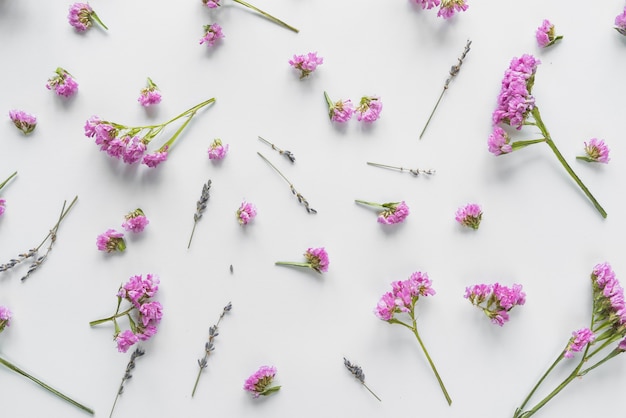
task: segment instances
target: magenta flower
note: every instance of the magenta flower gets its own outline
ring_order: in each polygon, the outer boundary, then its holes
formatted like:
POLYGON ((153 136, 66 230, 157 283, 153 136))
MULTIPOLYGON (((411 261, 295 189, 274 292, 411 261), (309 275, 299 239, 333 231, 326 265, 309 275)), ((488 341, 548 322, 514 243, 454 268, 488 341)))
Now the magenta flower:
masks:
POLYGON ((330 98, 326 92, 323 92, 328 105, 328 110, 329 118, 333 121, 341 123, 348 122, 346 121, 350 120, 354 112, 354 107, 351 100, 340 100, 336 102, 332 102, 330 98))
POLYGON ((397 202, 378 203, 359 200, 354 200, 357 203, 384 209, 378 216, 377 221, 382 224, 396 224, 404 222, 404 221, 410 213, 408 205, 406 205, 405 201, 397 202))
POLYGON ((576 158, 583 161, 592 162, 607 163, 610 161, 609 154, 610 150, 603 140, 600 140, 596 138, 593 138, 588 141, 584 143, 586 156, 577 156, 576 158))
POLYGON ((57 95, 65 97, 70 97, 77 93, 78 89, 78 84, 75 80, 71 74, 64 69, 59 66, 55 71, 56 75, 48 80, 46 87, 49 91, 50 90, 54 89, 57 95))
POLYGON ((317 56, 317 52, 310 52, 305 55, 294 55, 293 59, 289 60, 289 64, 297 70, 301 71, 300 78, 301 79, 308 77, 319 65, 323 64, 323 58, 317 56))
POLYGON ((10 326, 10 321, 12 316, 12 312, 6 307, 4 306, 0 306, 0 332, 1 332, 5 329, 3 328, 10 326))
POLYGON ((457 222, 464 226, 477 230, 481 222, 482 216, 483 214, 481 208, 478 204, 468 204, 456 210, 455 218, 457 222))
POLYGON ((5 206, 6 202, 5 199, 0 199, 0 216, 4 214, 5 210, 5 206))
POLYGON ((69 9, 68 20, 71 26, 72 26, 79 32, 84 32, 92 26, 94 21, 100 24, 103 28, 108 30, 107 26, 103 23, 89 4, 83 3, 73 3, 69 9))
POLYGON ((220 25, 216 23, 213 24, 205 25, 204 26, 205 35, 199 41, 200 44, 206 43, 208 47, 212 47, 219 39, 224 38, 222 31, 222 29, 220 25))
POLYGON ((281 262, 281 261, 274 263, 277 265, 283 265, 290 266, 303 267, 310 268, 321 274, 323 272, 327 272, 329 265, 329 258, 327 253, 324 247, 319 248, 308 248, 304 254, 307 261, 305 263, 297 262, 281 262))
POLYGON ((246 380, 243 387, 246 391, 252 392, 254 398, 258 398, 260 396, 266 396, 279 390, 280 390, 281 386, 271 386, 277 371, 275 366, 261 366, 258 370, 249 377, 246 380))
POLYGON ((572 332, 572 337, 569 342, 563 354, 563 357, 568 358, 573 358, 573 353, 582 351, 583 348, 588 344, 592 344, 595 340, 595 336, 593 332, 588 328, 584 328, 572 332))
POLYGON ((113 229, 108 229, 107 231, 99 235, 98 235, 96 244, 99 251, 105 251, 108 253, 119 251, 119 252, 123 252, 126 248, 126 244, 124 238, 123 239, 124 234, 118 232, 113 229))
POLYGON ((448 19, 452 17, 456 12, 461 12, 467 10, 468 6, 465 0, 441 0, 440 8, 437 14, 438 17, 443 17, 444 19, 448 19))
POLYGON ((246 225, 256 217, 257 211, 255 205, 249 202, 243 201, 240 206, 236 213, 237 218, 240 225, 246 225))
POLYGON ((201 2, 209 8, 213 9, 218 7, 221 6, 220 1, 222 0, 201 0, 203 1, 201 2))
POLYGON ((142 209, 139 208, 125 215, 125 220, 121 226, 128 232, 132 232, 137 233, 142 232, 149 223, 149 221, 146 217, 142 209))
POLYGON ((422 7, 422 9, 430 9, 432 8, 440 5, 440 0, 415 0, 416 4, 422 7))
POLYGON ((12 110, 8 113, 11 120, 18 129, 22 131, 25 135, 31 133, 35 129, 37 122, 36 117, 25 112, 20 110, 12 110))
POLYGON ((126 353, 130 347, 137 343, 139 340, 136 334, 129 329, 119 333, 115 339, 117 346, 118 351, 122 353, 126 353))
POLYGON ((626 36, 626 7, 623 12, 616 16, 615 21, 615 29, 621 34, 625 36, 626 36))
POLYGON ((536 39, 539 46, 543 48, 553 45, 564 37, 562 36, 555 36, 555 28, 553 24, 549 20, 544 19, 541 26, 537 28, 536 33, 536 39))
POLYGON ((357 118, 358 121, 373 122, 377 120, 380 116, 380 112, 382 111, 382 102, 379 97, 373 96, 363 96, 360 100, 359 106, 356 108, 357 118))
POLYGON ((142 106, 147 107, 160 103, 162 98, 160 91, 157 86, 149 76, 147 79, 147 86, 143 88, 140 92, 140 96, 138 97, 138 101, 142 106))
POLYGON ((490 320, 495 324, 501 326, 509 320, 509 312, 513 307, 525 305, 526 295, 522 290, 522 285, 515 284, 510 288, 496 283, 492 285, 479 284, 466 287, 464 297, 470 301, 475 306, 481 309, 490 320))
POLYGON ((609 263, 603 263, 595 266, 591 275, 594 294, 594 313, 600 318, 610 323, 614 327, 619 327, 626 324, 626 304, 624 300, 624 291, 616 277, 609 263))
POLYGON ((223 145, 221 139, 217 138, 211 144, 208 150, 209 160, 221 160, 225 158, 228 152, 229 148, 229 144, 223 145))
POLYGON ((497 156, 500 155, 512 152, 513 151, 512 147, 510 143, 510 138, 506 132, 500 126, 495 126, 492 133, 488 139, 488 148, 490 152, 497 156))
POLYGON ((168 146, 165 146, 153 153, 144 155, 142 163, 149 167, 153 168, 157 166, 161 163, 167 160, 168 154, 168 146))

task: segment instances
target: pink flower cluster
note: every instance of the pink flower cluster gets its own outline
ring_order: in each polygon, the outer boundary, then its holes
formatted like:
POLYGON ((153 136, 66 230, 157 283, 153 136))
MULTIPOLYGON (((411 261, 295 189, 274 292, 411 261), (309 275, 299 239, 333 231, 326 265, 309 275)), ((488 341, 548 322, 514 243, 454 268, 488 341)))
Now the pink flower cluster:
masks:
POLYGON ((481 207, 477 204, 468 204, 456 210, 455 218, 457 222, 464 226, 477 230, 481 222, 483 213, 481 207))
POLYGON ((594 342, 596 337, 592 331, 588 328, 584 328, 572 332, 572 337, 563 353, 563 357, 568 358, 572 358, 575 352, 580 352, 586 345, 594 342))
POLYGON ((332 103, 329 107, 329 116, 331 120, 337 122, 341 123, 346 122, 351 119, 354 112, 354 107, 350 99, 344 100, 341 99, 336 102, 332 103))
POLYGON ((626 36, 626 7, 623 12, 616 16, 615 21, 615 29, 621 34, 625 36, 626 36))
POLYGON ((55 71, 56 75, 48 80, 46 87, 49 91, 50 90, 54 89, 55 93, 60 96, 66 97, 70 97, 77 93, 78 89, 78 84, 69 72, 59 66, 55 71))
POLYGON ((260 396, 265 396, 280 389, 280 386, 270 386, 274 380, 277 370, 275 366, 262 366, 249 377, 248 377, 244 383, 243 389, 253 393, 253 397, 257 398, 260 396))
POLYGON ((124 234, 117 231, 113 229, 109 229, 98 236, 96 241, 97 249, 100 251, 104 251, 108 253, 117 252, 123 252, 126 248, 126 244, 124 238, 124 234))
POLYGON ((323 58, 317 56, 317 52, 310 52, 305 55, 294 55, 293 59, 289 60, 289 64, 293 67, 301 72, 300 79, 303 79, 309 76, 319 65, 323 64, 323 58))
POLYGON ((510 138, 506 132, 500 126, 495 126, 491 134, 488 139, 488 148, 491 153, 497 156, 503 154, 512 152, 512 147, 510 138))
POLYGON ((161 94, 156 84, 148 77, 147 82, 147 86, 140 91, 140 96, 138 97, 138 101, 142 106, 147 107, 157 104, 161 102, 162 98, 161 94))
POLYGON ((125 215, 125 220, 122 224, 122 226, 127 232, 131 232, 138 233, 142 232, 149 223, 149 221, 145 215, 142 209, 139 208, 125 215))
POLYGON ((216 138, 211 144, 208 150, 208 155, 210 160, 221 160, 225 158, 228 152, 229 148, 228 144, 224 145, 220 139, 216 138))
POLYGON ((518 284, 514 284, 511 288, 496 283, 491 285, 485 284, 479 284, 466 287, 465 293, 464 297, 477 307, 482 309, 491 322, 500 326, 509 321, 509 316, 508 312, 514 307, 525 303, 526 294, 522 290, 522 286, 518 284))
POLYGON ((84 32, 92 27, 94 19, 96 21, 106 29, 107 28, 88 3, 75 3, 70 6, 68 17, 69 24, 79 32, 84 32))
POLYGON ((36 117, 23 111, 14 109, 14 110, 9 111, 9 116, 14 125, 25 134, 29 134, 35 129, 37 122, 36 117))
POLYGON ((249 202, 243 201, 240 206, 236 213, 237 218, 240 225, 247 225, 257 215, 257 211, 255 205, 249 202))
MULTIPOLYGON (((204 29, 205 33, 203 37, 200 39, 199 44, 203 44, 206 43, 208 47, 212 47, 218 40, 224 38, 223 32, 222 31, 222 27, 216 23, 212 23, 214 24, 204 25, 204 29)), ((213 2, 208 2, 211 3, 213 2)))
POLYGON ((10 321, 12 316, 12 312, 6 307, 4 306, 0 306, 0 331, 1 333, 4 329, 4 328, 10 325, 10 321))
POLYGON ((387 292, 382 296, 374 310, 375 315, 384 321, 390 321, 397 312, 413 313, 415 304, 418 300, 420 296, 428 296, 435 295, 435 291, 432 287, 432 283, 427 274, 428 273, 414 272, 407 280, 401 281, 395 281, 391 283, 392 288, 392 292, 387 292))
POLYGON ((345 100, 341 99, 335 102, 332 101, 325 91, 324 94, 328 107, 328 114, 331 121, 342 123, 349 121, 356 111, 358 121, 373 122, 379 118, 382 110, 382 102, 378 96, 364 96, 360 99, 359 106, 355 109, 353 104, 350 99, 345 100))
POLYGON ((387 203, 380 205, 386 208, 383 212, 379 213, 379 215, 377 219, 378 223, 385 224, 396 224, 401 223, 407 218, 410 213, 409 207, 404 201, 399 202, 387 203))
POLYGON ((594 162, 605 163, 605 164, 610 161, 609 154, 610 150, 603 140, 595 138, 593 138, 588 141, 584 143, 585 147, 585 151, 589 160, 594 162))
POLYGON ((440 8, 437 14, 438 17, 443 17, 444 19, 448 19, 452 17, 456 12, 461 12, 467 10, 468 6, 465 0, 415 0, 416 3, 424 9, 430 9, 434 7, 439 6, 440 8))
POLYGON ((379 97, 375 96, 363 96, 360 101, 359 105, 356 109, 357 117, 357 121, 373 122, 377 120, 380 116, 382 109, 382 102, 379 97))
POLYGON ((562 36, 555 36, 555 28, 553 24, 549 20, 544 19, 541 26, 537 28, 536 33, 536 39, 539 46, 543 48, 547 47, 552 45, 562 38, 562 36))
POLYGON ((220 1, 222 0, 202 0, 202 3, 207 6, 207 7, 212 9, 221 6, 220 1))
POLYGON ((328 271, 329 263, 329 258, 327 253, 324 247, 318 248, 308 248, 304 254, 305 258, 309 264, 309 267, 320 273, 328 271))
POLYGON ((621 326, 626 324, 626 306, 624 298, 624 291, 609 263, 604 262, 595 266, 591 275, 594 294, 594 304, 596 312, 593 313, 599 318, 605 319, 611 324, 615 326, 621 326))

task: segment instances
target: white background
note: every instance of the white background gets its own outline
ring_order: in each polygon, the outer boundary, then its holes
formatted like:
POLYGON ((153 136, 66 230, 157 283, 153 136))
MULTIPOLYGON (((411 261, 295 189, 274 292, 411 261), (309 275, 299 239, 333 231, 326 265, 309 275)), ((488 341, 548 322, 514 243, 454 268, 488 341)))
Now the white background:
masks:
MULTIPOLYGON (((24 283, 19 282, 27 266, 0 274, 0 303, 13 310, 14 322, 0 335, 2 355, 95 410, 98 417, 107 416, 130 355, 116 352, 112 323, 90 328, 87 322, 113 314, 118 286, 134 274, 158 274, 164 317, 117 405, 115 417, 218 417, 368 417, 409 415, 428 417, 509 417, 566 343, 572 331, 588 325, 591 306, 589 274, 595 264, 608 260, 620 278, 626 277, 624 256, 626 151, 623 141, 626 41, 612 27, 625 2, 470 0, 470 9, 447 22, 405 0, 381 1, 369 0, 253 0, 253 4, 301 29, 297 35, 233 3, 211 12, 199 2, 95 1, 90 3, 110 29, 76 33, 67 22, 68 2, 0 0, 0 115, 0 178, 20 172, 0 193, 8 208, 0 220, 0 263, 38 244, 55 222, 64 200, 80 198, 59 229, 58 240, 45 264, 24 283), (545 122, 559 148, 609 214, 603 220, 545 145, 536 145, 510 155, 493 157, 486 146, 501 78, 512 57, 531 52, 541 60, 533 91, 545 122), (93 115, 127 125, 157 124, 212 96, 217 103, 199 112, 174 147, 167 162, 155 169, 126 166, 110 159, 83 132, 84 120, 93 115), (414 337, 406 329, 378 320, 372 310, 392 280, 404 280, 414 271, 428 272, 438 295, 419 301, 418 328, 454 402, 449 408, 414 337), (528 303, 511 311, 511 321, 500 329, 462 297, 466 285, 495 282, 523 284, 528 303), (342 126, 329 123, 323 90, 336 100, 379 94, 384 104, 380 120, 368 126, 353 120, 342 126), (126 253, 109 255, 96 251, 95 237, 109 228, 119 229, 125 213, 140 206, 151 221, 144 234, 128 237, 126 253), (276 365, 281 392, 257 401, 241 389, 245 379, 263 364, 276 365), (405 224, 390 227, 377 224, 375 211, 354 204, 354 198, 382 202, 405 200, 412 210, 405 224), (330 272, 323 274, 273 265, 275 261, 300 261, 306 248, 324 246, 330 255, 330 272), (229 300, 234 307, 220 325, 220 333, 194 399, 190 395, 209 329, 229 300), (467 39, 473 40, 472 49, 421 140, 417 137, 467 39), (80 86, 77 97, 67 101, 44 88, 58 65, 73 73, 80 86), (603 138, 611 148, 611 163, 603 166, 574 161, 591 137, 603 138), (469 202, 479 203, 485 212, 479 231, 465 230, 453 220, 456 209, 469 202), (315 50, 325 61, 309 79, 299 80, 288 59, 315 50), (565 40, 548 50, 538 50, 534 30, 548 17, 565 40), (27 138, 13 127, 6 114, 15 107, 37 115, 39 124, 27 138), (149 75, 163 92, 163 102, 148 112, 135 101, 149 75), (263 152, 291 181, 319 213, 308 215, 279 176, 255 153, 263 152), (196 202, 207 179, 214 181, 208 207, 187 250, 196 202), (366 161, 438 170, 430 179, 367 166, 366 161), (342 356, 363 367, 368 385, 383 399, 379 403, 343 368, 342 356), (205 24, 218 21, 226 37, 212 49, 198 43, 205 24), (243 198, 255 203, 259 214, 247 228, 239 227, 234 214, 243 198), (209 162, 206 149, 217 136, 230 145, 230 154, 220 163, 209 162), (256 139, 259 134, 296 155, 294 165, 256 139)), ((625 358, 619 357, 563 390, 538 416, 596 415, 615 413, 626 385, 625 358)), ((0 370, 1 415, 9 417, 81 417, 82 413, 9 370, 0 370)), ((517 138, 537 136, 525 127, 517 138)), ((555 374, 563 379, 570 370, 566 366, 555 374)))

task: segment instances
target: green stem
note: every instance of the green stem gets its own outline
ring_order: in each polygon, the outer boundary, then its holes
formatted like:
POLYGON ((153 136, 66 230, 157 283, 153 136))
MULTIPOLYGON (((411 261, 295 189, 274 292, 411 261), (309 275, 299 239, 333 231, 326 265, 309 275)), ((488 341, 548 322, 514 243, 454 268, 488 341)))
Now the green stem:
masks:
POLYGON ((546 142, 546 141, 547 140, 544 138, 540 139, 516 141, 512 143, 511 144, 512 149, 515 150, 520 149, 529 145, 535 144, 538 143, 546 142))
POLYGON ((587 162, 592 162, 590 163, 597 162, 595 159, 590 158, 586 156, 576 156, 576 159, 581 160, 587 162))
POLYGON ((196 111, 195 111, 190 114, 185 122, 179 128, 174 134, 162 147, 163 148, 167 147, 167 149, 171 148, 171 146, 175 141, 182 131, 184 130, 196 113, 196 111))
POLYGON ((530 392, 521 405, 518 409, 520 411, 524 410, 523 409, 526 405, 535 392, 545 379, 563 358, 562 351, 557 358, 544 374, 539 380, 530 392))
POLYGON ((291 266, 302 267, 311 268, 311 264, 310 263, 290 262, 284 262, 278 261, 280 262, 275 262, 275 265, 280 265, 291 266))
POLYGON ((14 177, 17 175, 17 171, 15 171, 12 175, 7 178, 4 182, 0 183, 0 190, 14 177))
POLYGON ((326 91, 324 91, 324 96, 326 101, 329 108, 330 109, 332 109, 334 105, 334 104, 330 98, 326 91))
POLYGON ((375 207, 384 208, 388 208, 383 205, 378 203, 361 200, 355 199, 355 202, 361 204, 367 205, 375 207))
POLYGON ((77 402, 55 389, 19 368, 10 362, 1 357, 0 358, 0 363, 9 369, 29 379, 43 388, 60 398, 88 413, 91 415, 94 415, 94 411, 90 408, 77 402))
POLYGON ((375 398, 381 402, 383 401, 363 382, 362 383, 363 385, 375 398))
MULTIPOLYGON (((194 113, 203 107, 214 102, 215 102, 216 98, 211 98, 194 106, 169 120, 164 123, 153 125, 138 126, 133 128, 141 130, 144 129, 155 129, 159 128, 162 129, 166 126, 175 121, 191 113, 194 113)), ((127 126, 115 123, 116 122, 103 121, 102 123, 110 124, 118 129, 127 129, 127 126)))
POLYGON ((192 392, 192 398, 195 394, 195 392, 197 388, 199 381, 203 369, 204 368, 200 367, 198 373, 192 392))
MULTIPOLYGON (((60 216, 56 224, 52 227, 50 231, 38 246, 37 246, 35 250, 38 251, 41 247, 52 234, 57 232, 61 222, 69 212, 73 206, 77 201, 78 197, 76 195, 75 197, 67 208, 68 209, 62 210, 62 211, 60 216)), ((65 203, 64 201, 63 208, 65 208, 65 203)))
POLYGON ((121 313, 116 313, 116 314, 109 317, 97 320, 91 321, 88 325, 93 326, 97 325, 110 321, 112 321, 118 318, 126 315, 130 313, 135 308, 134 306, 121 313))
MULTIPOLYGON (((614 357, 622 353, 623 353, 623 351, 616 348, 612 351, 604 358, 593 365, 583 370, 578 373, 579 376, 583 376, 592 370, 596 368, 614 357)), ((593 352, 589 357, 593 356, 596 352, 593 352)))
POLYGON ((106 30, 108 30, 108 28, 102 21, 96 13, 92 11, 91 16, 94 20, 98 23, 106 30))
POLYGON ((274 392, 276 392, 280 390, 281 388, 281 386, 271 386, 273 387, 265 388, 263 391, 259 392, 259 395, 266 396, 274 392))
POLYGON ((445 86, 442 90, 442 91, 425 125, 421 133, 420 134, 419 139, 421 139, 431 120, 447 88, 447 86, 445 86))
POLYGON ((248 3, 242 0, 233 0, 236 2, 242 5, 252 9, 261 14, 265 17, 282 26, 296 33, 300 32, 299 31, 299 30, 295 28, 267 13, 248 3))
POLYGON ((578 376, 576 370, 569 376, 547 396, 530 410, 522 413, 521 415, 516 415, 516 417, 523 418, 529 418, 533 415, 561 391, 572 381, 578 376))

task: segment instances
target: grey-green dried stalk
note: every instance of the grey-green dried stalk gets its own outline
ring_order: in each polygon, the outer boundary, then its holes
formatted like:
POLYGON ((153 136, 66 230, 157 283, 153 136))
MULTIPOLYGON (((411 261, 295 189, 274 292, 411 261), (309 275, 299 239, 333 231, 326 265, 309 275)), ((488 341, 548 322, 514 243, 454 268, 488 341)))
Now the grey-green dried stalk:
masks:
POLYGON ((356 379, 360 381, 365 388, 378 400, 381 401, 381 400, 365 383, 365 376, 362 370, 362 368, 352 363, 344 357, 343 359, 345 367, 351 372, 356 379))
POLYGON ((431 175, 437 172, 433 169, 418 169, 420 168, 413 169, 409 169, 401 167, 392 166, 381 164, 369 162, 366 163, 369 165, 384 168, 396 170, 398 170, 402 172, 407 171, 415 177, 417 177, 421 174, 431 175))
POLYGON ((50 239, 50 242, 45 254, 37 258, 30 266, 25 276, 21 280, 23 281, 30 276, 33 272, 37 270, 46 259, 54 243, 56 242, 58 230, 62 221, 77 201, 77 195, 66 209, 66 201, 64 201, 61 213, 57 222, 51 229, 50 231, 38 246, 18 255, 18 258, 15 258, 4 264, 0 265, 0 272, 3 272, 12 268, 26 260, 33 257, 36 257, 40 248, 50 239))
POLYGON ((266 140, 260 136, 258 136, 258 139, 267 144, 271 146, 273 150, 277 151, 279 154, 284 156, 290 160, 293 164, 295 161, 295 157, 292 152, 291 152, 287 150, 283 150, 279 148, 272 143, 266 140))
POLYGON ((446 91, 449 87, 451 81, 460 71, 462 65, 467 54, 470 50, 471 40, 467 40, 467 42, 463 52, 458 59, 458 63, 452 66, 449 72, 449 76, 446 80, 443 87, 442 91, 437 101, 435 106, 432 111, 419 137, 421 139, 443 96, 446 91))
POLYGON ((141 347, 137 347, 131 355, 130 361, 127 365, 126 369, 118 390, 111 410, 109 418, 111 418, 117 402, 119 397, 123 392, 124 388, 124 384, 130 379, 132 378, 132 372, 135 367, 135 360, 145 354, 145 351, 141 347))
POLYGON ((315 214, 318 212, 310 206, 309 203, 304 196, 299 193, 291 182, 264 156, 258 152, 256 153, 262 158, 282 177, 289 185, 291 191, 293 195, 295 195, 299 203, 303 204, 307 212, 311 214, 315 214))
POLYGON ((197 203, 196 212, 194 215, 194 223, 191 235, 189 241, 188 246, 189 250, 191 243, 195 230, 198 220, 202 217, 203 213, 207 206, 208 201, 210 196, 209 193, 211 187, 212 181, 209 179, 206 184, 203 185, 201 196, 197 203))
POLYGON ((230 301, 224 308, 216 324, 209 328, 209 336, 208 340, 205 345, 205 353, 203 358, 198 360, 199 371, 192 391, 192 398, 195 394, 202 371, 207 367, 208 362, 208 358, 215 348, 214 345, 214 341, 215 337, 219 335, 218 331, 218 327, 220 322, 227 312, 230 312, 232 308, 232 304, 230 301))

